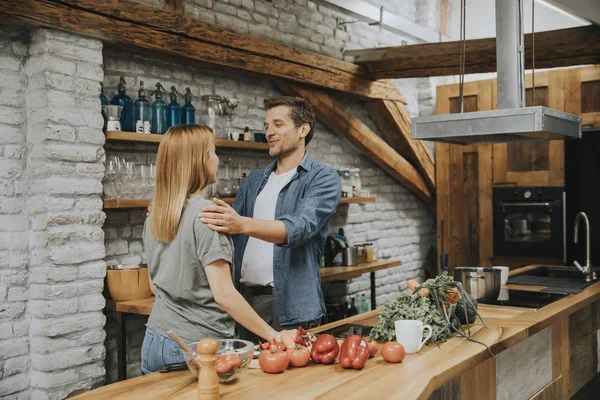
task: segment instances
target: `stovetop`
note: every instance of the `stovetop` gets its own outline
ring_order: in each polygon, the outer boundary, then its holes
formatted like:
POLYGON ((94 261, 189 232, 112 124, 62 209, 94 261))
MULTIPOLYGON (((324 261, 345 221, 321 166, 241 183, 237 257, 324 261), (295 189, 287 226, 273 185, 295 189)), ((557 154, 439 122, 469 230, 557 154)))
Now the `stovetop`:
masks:
POLYGON ((515 290, 509 289, 501 289, 500 295, 497 300, 488 302, 480 301, 480 303, 490 305, 508 306, 535 309, 539 309, 560 299, 568 295, 567 294, 551 292, 515 290))

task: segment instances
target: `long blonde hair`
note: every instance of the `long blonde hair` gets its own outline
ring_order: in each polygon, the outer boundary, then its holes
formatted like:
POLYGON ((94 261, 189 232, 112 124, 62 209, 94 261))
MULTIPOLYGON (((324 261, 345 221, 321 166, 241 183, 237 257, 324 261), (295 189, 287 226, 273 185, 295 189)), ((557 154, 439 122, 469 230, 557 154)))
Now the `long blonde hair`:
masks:
POLYGON ((155 238, 162 242, 168 243, 173 240, 177 232, 183 210, 189 195, 205 188, 209 182, 207 166, 211 148, 215 143, 213 132, 209 127, 197 125, 176 125, 167 131, 159 146, 156 164, 156 181, 151 214, 151 230, 155 238))

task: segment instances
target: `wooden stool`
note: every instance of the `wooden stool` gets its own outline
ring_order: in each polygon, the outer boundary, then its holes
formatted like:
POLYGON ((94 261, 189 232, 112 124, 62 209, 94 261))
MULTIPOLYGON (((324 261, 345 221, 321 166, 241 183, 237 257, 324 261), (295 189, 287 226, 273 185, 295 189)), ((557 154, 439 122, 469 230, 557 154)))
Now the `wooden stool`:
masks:
POLYGON ((219 378, 215 367, 216 359, 217 361, 218 342, 214 339, 206 338, 197 343, 196 352, 199 356, 199 362, 201 366, 199 373, 197 388, 198 400, 216 400, 220 398, 219 387, 219 378))

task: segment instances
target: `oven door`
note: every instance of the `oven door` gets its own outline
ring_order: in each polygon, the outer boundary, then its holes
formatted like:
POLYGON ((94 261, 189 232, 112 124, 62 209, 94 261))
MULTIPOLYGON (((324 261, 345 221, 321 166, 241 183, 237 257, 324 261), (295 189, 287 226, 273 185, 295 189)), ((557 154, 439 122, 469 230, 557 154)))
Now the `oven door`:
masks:
POLYGON ((552 201, 539 201, 535 202, 519 201, 497 201, 494 205, 494 255, 550 258, 563 259, 563 208, 561 199, 552 201))

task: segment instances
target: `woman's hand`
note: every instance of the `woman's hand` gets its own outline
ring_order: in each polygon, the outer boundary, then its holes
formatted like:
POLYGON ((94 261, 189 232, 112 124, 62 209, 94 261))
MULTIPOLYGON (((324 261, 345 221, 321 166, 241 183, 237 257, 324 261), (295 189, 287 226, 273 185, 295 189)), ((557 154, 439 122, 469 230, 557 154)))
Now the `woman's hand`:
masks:
POLYGON ((199 215, 201 222, 207 224, 209 228, 215 231, 231 234, 245 233, 246 229, 246 223, 248 219, 239 215, 230 205, 219 199, 213 199, 215 205, 208 206, 204 207, 202 211, 199 215))
POLYGON ((292 349, 295 348, 295 343, 294 339, 296 331, 297 330, 284 330, 280 332, 278 332, 278 336, 277 340, 282 343, 285 344, 288 349, 292 349))

